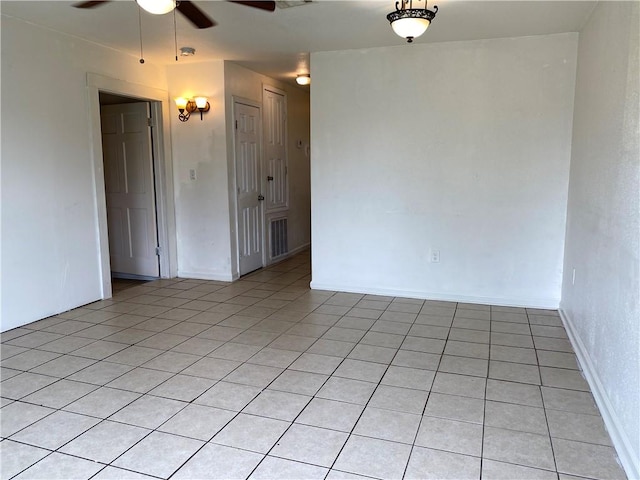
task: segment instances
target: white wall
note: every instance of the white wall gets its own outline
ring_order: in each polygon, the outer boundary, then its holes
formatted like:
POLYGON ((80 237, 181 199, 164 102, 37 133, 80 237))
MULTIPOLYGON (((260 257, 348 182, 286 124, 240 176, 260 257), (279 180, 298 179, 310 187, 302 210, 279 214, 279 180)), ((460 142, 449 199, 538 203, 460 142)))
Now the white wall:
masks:
MULTIPOLYGON (((234 95, 261 103, 263 83, 286 89, 289 101, 290 135, 289 142, 295 143, 297 137, 309 142, 309 97, 307 93, 229 62, 214 61, 201 63, 179 64, 167 67, 167 75, 171 97, 204 95, 208 97, 211 107, 201 122, 198 114, 193 114, 188 122, 180 122, 175 114, 171 116, 178 255, 178 276, 230 281, 238 277, 237 246, 233 189, 233 138, 234 130, 226 127, 232 124, 234 95), (190 180, 190 170, 196 170, 196 180, 190 180)), ((300 151, 289 145, 290 182, 293 186, 291 202, 293 221, 292 235, 294 247, 310 241, 309 170, 308 158, 298 158, 300 151)))
MULTIPOLYGON (((235 237, 230 222, 226 118, 224 84, 224 61, 199 64, 182 63, 166 68, 147 63, 140 65, 138 59, 2 15, 2 183, 1 331, 7 330, 102 298, 97 205, 91 125, 94 112, 87 85, 87 72, 132 85, 133 91, 148 88, 166 91, 169 97, 207 95, 212 109, 201 122, 197 113, 186 123, 179 122, 174 104, 166 114, 170 117, 171 133, 164 146, 171 146, 174 168, 178 269, 179 276, 230 280, 234 277, 235 237), (196 170, 196 180, 189 180, 190 169, 196 170)), ((294 234, 294 244, 309 243, 309 216, 308 159, 300 161, 294 154, 292 174, 298 179, 306 177, 306 193, 293 193, 295 215, 302 217, 294 234)), ((301 91, 290 91, 290 110, 296 119, 292 137, 308 139, 308 93, 301 91), (305 101, 307 110, 306 121, 303 114, 305 101)), ((246 70, 235 75, 236 81, 254 85, 256 73, 246 70)), ((261 100, 261 81, 268 79, 259 75, 257 99, 261 100)), ((173 204, 166 214, 173 216, 173 204)))
MULTIPOLYGON (((307 247, 310 243, 311 230, 310 179, 310 158, 306 155, 304 146, 309 145, 310 135, 309 92, 301 88, 257 73, 227 60, 225 64, 225 86, 228 124, 232 125, 234 96, 262 104, 263 85, 268 85, 285 91, 287 96, 287 133, 289 196, 288 225, 289 250, 293 251, 307 247), (297 141, 302 141, 303 148, 297 148, 297 141)), ((234 153, 232 149, 234 131, 229 128, 227 141, 229 146, 227 154, 231 173, 234 160, 234 153)), ((236 233, 232 232, 233 253, 237 256, 236 233)), ((235 214, 231 211, 231 222, 235 225, 235 214)), ((230 175, 229 181, 232 185, 234 180, 230 175)), ((234 198, 230 198, 230 203, 234 203, 234 198)), ((238 268, 236 263, 235 273, 238 268)))
POLYGON ((308 247, 311 242, 311 202, 310 179, 310 98, 308 91, 289 85, 286 89, 288 97, 288 155, 289 193, 290 205, 288 217, 289 227, 289 251, 296 251, 308 247), (301 140, 302 148, 298 147, 301 140))
POLYGON ((629 478, 640 478, 640 196, 639 107, 640 89, 639 54, 639 2, 601 2, 580 34, 567 222, 565 256, 561 309, 574 345, 629 478))
POLYGON ((203 95, 209 99, 210 111, 204 114, 202 122, 198 112, 193 113, 187 122, 179 122, 177 109, 171 112, 172 137, 178 256, 178 276, 228 281, 232 280, 232 264, 229 216, 225 103, 224 98, 224 61, 214 61, 201 63, 181 63, 167 67, 170 97, 191 97, 203 95), (196 180, 190 180, 190 170, 196 170, 196 180))
POLYGON ((311 103, 312 157, 311 180, 312 196, 313 288, 526 306, 558 307, 560 296, 574 89, 577 33, 545 36, 422 45, 311 54, 313 85, 311 103), (430 263, 430 249, 440 250, 440 263, 430 263))
POLYGON ((116 79, 166 90, 165 70, 150 64, 140 65, 137 58, 126 55, 3 16, 1 22, 2 48, 1 52, 2 126, 1 136, 2 234, 1 308, 0 330, 6 330, 101 298, 100 262, 90 125, 91 117, 87 92, 87 71, 116 79))

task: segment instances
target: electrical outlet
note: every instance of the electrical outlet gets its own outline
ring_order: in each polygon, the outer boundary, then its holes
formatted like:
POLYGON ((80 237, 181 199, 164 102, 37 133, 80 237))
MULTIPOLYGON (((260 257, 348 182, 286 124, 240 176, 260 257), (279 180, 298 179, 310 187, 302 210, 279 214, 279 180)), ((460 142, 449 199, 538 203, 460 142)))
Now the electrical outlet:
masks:
POLYGON ((191 181, 195 181, 197 177, 195 169, 190 169, 189 172, 189 177, 191 181))
POLYGON ((440 261, 440 252, 441 251, 432 249, 430 252, 430 262, 433 263, 439 263, 440 261))

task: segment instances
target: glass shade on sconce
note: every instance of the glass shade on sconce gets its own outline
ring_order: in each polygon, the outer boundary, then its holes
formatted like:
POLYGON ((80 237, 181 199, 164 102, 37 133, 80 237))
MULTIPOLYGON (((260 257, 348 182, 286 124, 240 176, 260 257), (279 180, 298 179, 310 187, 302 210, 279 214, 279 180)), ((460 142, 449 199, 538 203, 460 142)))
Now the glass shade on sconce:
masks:
POLYGON ((172 11, 176 8, 176 0, 136 0, 136 2, 141 8, 150 13, 159 15, 168 13, 172 11))
POLYGON ((178 97, 174 99, 177 107, 179 110, 183 110, 186 108, 188 101, 186 98, 180 97, 178 97))
POLYGON ((195 102, 198 109, 202 109, 206 108, 208 102, 206 97, 195 97, 195 102))
POLYGON ((195 104, 200 113, 201 119, 202 121, 203 117, 203 112, 208 112, 210 108, 210 105, 206 97, 195 97, 195 104))
POLYGON ((197 110, 196 103, 192 100, 182 97, 178 97, 174 99, 174 100, 179 111, 179 120, 182 122, 186 122, 190 118, 190 114, 194 111, 197 110))

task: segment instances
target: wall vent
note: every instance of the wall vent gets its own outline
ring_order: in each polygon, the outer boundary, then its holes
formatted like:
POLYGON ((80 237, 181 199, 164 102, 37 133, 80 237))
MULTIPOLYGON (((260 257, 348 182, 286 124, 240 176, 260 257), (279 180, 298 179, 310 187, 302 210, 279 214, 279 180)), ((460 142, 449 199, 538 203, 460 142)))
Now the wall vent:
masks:
POLYGON ((270 254, 272 260, 288 253, 288 237, 287 218, 278 218, 270 221, 270 254))

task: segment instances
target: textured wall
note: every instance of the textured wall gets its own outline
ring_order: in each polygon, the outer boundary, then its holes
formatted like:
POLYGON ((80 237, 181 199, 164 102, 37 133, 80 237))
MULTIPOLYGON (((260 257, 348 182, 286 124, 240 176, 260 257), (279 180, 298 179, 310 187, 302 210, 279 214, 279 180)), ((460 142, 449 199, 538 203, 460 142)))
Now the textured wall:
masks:
MULTIPOLYGON (((627 445, 617 444, 618 451, 623 457, 626 448, 635 465, 635 479, 640 475, 640 254, 639 187, 640 183, 639 122, 639 3, 635 2, 601 2, 580 34, 567 223, 564 276, 561 307, 577 336, 578 342, 593 369, 594 381, 601 385, 605 403, 612 407, 611 415, 621 428, 627 445)), ((633 476, 627 461, 627 473, 633 476)))
POLYGON ((312 54, 312 198, 313 288, 556 308, 560 301, 577 43, 577 33, 544 36, 432 44, 312 54), (440 263, 430 263, 430 250, 440 250, 440 263))
POLYGON ((227 168, 226 122, 224 92, 224 62, 220 60, 193 64, 185 63, 167 67, 170 97, 191 97, 199 95, 207 96, 211 107, 209 112, 205 113, 202 121, 197 111, 186 123, 178 121, 177 110, 171 111, 172 133, 172 156, 174 163, 174 179, 178 257, 178 275, 182 277, 213 279, 230 281, 232 277, 232 261, 230 239, 227 168), (190 180, 190 170, 195 170, 196 180, 190 180))
POLYGON ((2 303, 0 330, 5 330, 97 300, 102 296, 91 134, 91 120, 87 87, 87 71, 135 84, 166 90, 165 70, 148 63, 142 68, 136 58, 14 19, 3 15, 1 31, 2 113, 2 303))

